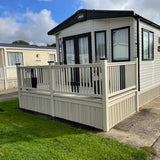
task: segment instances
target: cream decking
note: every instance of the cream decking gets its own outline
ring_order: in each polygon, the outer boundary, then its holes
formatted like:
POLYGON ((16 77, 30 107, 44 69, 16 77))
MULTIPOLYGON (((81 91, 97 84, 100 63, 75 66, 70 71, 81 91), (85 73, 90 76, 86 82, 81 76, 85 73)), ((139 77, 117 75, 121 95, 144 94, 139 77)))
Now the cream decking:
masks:
POLYGON ((17 70, 19 89, 20 108, 34 111, 65 119, 84 124, 107 131, 115 125, 138 110, 137 80, 137 61, 130 62, 112 63, 108 63, 106 59, 100 62, 102 63, 93 64, 79 65, 59 65, 39 66, 31 66, 27 67, 23 66, 17 66, 17 70), (36 85, 35 80, 37 83, 36 85))

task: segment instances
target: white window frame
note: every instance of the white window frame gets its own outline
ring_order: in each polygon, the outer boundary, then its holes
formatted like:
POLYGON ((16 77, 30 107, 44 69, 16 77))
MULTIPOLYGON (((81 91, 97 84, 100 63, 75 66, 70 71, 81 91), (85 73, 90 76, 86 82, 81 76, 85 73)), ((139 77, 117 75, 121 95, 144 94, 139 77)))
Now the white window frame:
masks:
POLYGON ((56 63, 56 54, 54 53, 48 53, 48 61, 53 61, 51 60, 50 59, 50 55, 54 55, 55 57, 54 63, 55 61, 56 63))
POLYGON ((16 65, 17 64, 13 65, 9 65, 8 58, 8 53, 22 53, 22 56, 23 64, 20 65, 24 65, 24 53, 22 52, 10 51, 6 51, 6 48, 5 50, 5 58, 6 66, 9 67, 15 67, 16 65))

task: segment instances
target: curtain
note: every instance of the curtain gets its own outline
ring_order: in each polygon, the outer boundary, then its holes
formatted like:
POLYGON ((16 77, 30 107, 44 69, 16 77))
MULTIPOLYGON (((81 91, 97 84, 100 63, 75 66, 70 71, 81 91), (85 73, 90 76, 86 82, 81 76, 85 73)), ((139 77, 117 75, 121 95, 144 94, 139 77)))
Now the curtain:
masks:
POLYGON ((75 64, 75 60, 74 49, 74 40, 66 40, 66 54, 67 64, 75 64))
POLYGON ((143 57, 144 59, 148 59, 149 58, 148 55, 149 52, 148 47, 149 40, 148 37, 148 32, 145 32, 144 30, 143 35, 143 57))
POLYGON ((97 57, 97 61, 101 60, 99 59, 101 58, 105 58, 105 46, 106 48, 105 43, 105 32, 98 32, 100 33, 96 33, 96 47, 97 57))
POLYGON ((55 54, 49 54, 49 61, 54 61, 55 63, 55 54))
POLYGON ((79 58, 80 64, 88 64, 89 62, 89 56, 88 41, 88 37, 82 37, 84 38, 80 38, 78 39, 79 47, 79 58))
MULTIPOLYGON (((79 58, 80 64, 88 64, 89 62, 89 56, 88 41, 88 37, 82 37, 84 38, 80 38, 78 39, 79 47, 79 58)), ((90 77, 89 72, 89 68, 85 68, 84 73, 81 73, 81 82, 84 81, 85 85, 87 85, 89 81, 89 75, 90 77)))
POLYGON ((129 58, 129 46, 128 37, 129 35, 128 28, 124 29, 114 30, 113 33, 112 37, 113 39, 113 59, 116 60, 128 60, 129 58))
POLYGON ((23 53, 21 52, 7 52, 8 61, 8 65, 11 66, 13 66, 17 64, 15 63, 19 63, 23 65, 23 53))

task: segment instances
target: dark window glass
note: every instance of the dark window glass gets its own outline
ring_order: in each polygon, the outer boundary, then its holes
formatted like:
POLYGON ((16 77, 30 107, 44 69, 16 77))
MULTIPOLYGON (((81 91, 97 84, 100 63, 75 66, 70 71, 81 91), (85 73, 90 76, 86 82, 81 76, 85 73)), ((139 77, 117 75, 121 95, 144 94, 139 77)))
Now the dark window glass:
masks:
POLYGON ((96 42, 96 60, 99 61, 101 57, 102 58, 105 58, 106 56, 106 32, 96 32, 95 34, 96 38, 95 36, 96 42))
POLYGON ((154 33, 143 29, 143 39, 142 37, 143 45, 143 60, 152 60, 154 57, 154 33))

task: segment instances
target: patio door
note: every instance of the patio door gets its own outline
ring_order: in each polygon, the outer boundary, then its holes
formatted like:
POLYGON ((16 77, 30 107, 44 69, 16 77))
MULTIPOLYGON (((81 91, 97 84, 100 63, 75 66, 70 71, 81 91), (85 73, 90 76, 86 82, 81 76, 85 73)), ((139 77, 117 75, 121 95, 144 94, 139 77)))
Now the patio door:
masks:
POLYGON ((64 64, 85 64, 92 63, 91 46, 91 33, 84 33, 86 34, 82 34, 68 37, 63 38, 64 52, 64 64))
MULTIPOLYGON (((91 52, 91 35, 90 33, 86 33, 86 34, 77 35, 70 37, 68 37, 64 38, 63 43, 64 41, 64 64, 70 65, 71 64, 87 64, 91 63, 92 59, 91 52)), ((75 68, 71 70, 71 77, 72 83, 71 81, 72 89, 73 90, 77 90, 79 92, 80 81, 79 68, 75 68)), ((84 79, 87 79, 85 76, 84 79)), ((87 72, 87 71, 88 70, 84 71, 87 72)))

